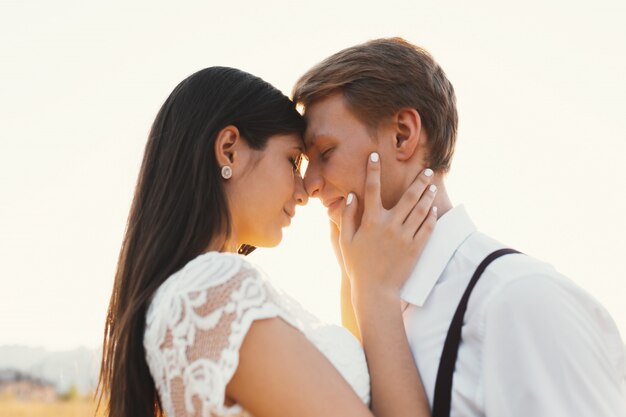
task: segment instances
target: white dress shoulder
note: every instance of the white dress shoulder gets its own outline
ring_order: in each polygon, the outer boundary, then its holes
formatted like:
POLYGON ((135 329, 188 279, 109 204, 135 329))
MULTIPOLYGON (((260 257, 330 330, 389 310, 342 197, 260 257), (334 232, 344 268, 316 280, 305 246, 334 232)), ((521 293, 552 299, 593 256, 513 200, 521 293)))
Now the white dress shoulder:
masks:
POLYGON ((364 402, 368 405, 370 398, 370 381, 363 349, 351 333, 342 327, 322 323, 292 299, 272 287, 260 270, 240 255, 211 252, 199 256, 166 280, 156 292, 147 311, 144 344, 147 362, 163 407, 169 417, 198 416, 233 416, 242 417, 251 415, 238 405, 225 405, 225 390, 238 365, 239 350, 247 332, 255 320, 278 317, 299 330, 318 348, 337 369, 364 402))

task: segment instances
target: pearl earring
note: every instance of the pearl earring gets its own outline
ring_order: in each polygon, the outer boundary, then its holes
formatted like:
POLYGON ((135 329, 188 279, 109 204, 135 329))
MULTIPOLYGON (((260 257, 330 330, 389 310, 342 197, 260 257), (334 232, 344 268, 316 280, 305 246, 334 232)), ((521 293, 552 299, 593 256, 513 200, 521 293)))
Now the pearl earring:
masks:
POLYGON ((227 166, 223 166, 221 170, 221 174, 224 179, 230 179, 232 176, 232 171, 231 167, 226 165, 227 166))

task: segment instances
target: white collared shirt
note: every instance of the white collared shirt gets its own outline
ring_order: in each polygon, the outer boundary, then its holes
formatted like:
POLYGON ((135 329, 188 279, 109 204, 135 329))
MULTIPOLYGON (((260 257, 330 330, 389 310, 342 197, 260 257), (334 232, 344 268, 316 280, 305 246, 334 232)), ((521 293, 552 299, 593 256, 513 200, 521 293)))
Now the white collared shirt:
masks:
MULTIPOLYGON (((601 417, 626 417, 626 361, 623 342, 616 325, 605 309, 589 295, 549 265, 522 254, 510 254, 496 260, 486 270, 471 295, 464 320, 461 343, 454 373, 451 416, 524 417, 601 417)), ((402 299, 409 303, 404 313, 405 329, 431 405, 433 400, 435 382, 444 341, 455 310, 475 270, 488 254, 505 246, 478 232, 462 206, 449 211, 439 219, 432 235, 411 276, 403 288, 402 299)))

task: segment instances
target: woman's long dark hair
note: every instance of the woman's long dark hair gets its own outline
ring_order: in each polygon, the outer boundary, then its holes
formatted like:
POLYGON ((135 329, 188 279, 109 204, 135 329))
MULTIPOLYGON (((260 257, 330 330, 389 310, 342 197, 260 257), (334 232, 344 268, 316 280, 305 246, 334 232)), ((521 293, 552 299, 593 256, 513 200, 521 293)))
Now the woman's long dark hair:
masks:
MULTIPOLYGON (((229 125, 236 126, 247 143, 254 149, 263 149, 269 137, 278 134, 303 132, 304 122, 293 103, 277 89, 259 78, 236 69, 221 67, 212 67, 197 72, 180 83, 169 96, 158 113, 150 131, 121 249, 105 326, 102 363, 98 389, 98 409, 105 403, 109 417, 151 417, 164 415, 155 386, 146 362, 143 341, 147 308, 154 293, 167 278, 204 251, 219 238, 230 234, 230 216, 219 167, 214 151, 216 136, 221 129, 229 125)), ((245 253, 251 251, 249 246, 239 250, 245 253)))

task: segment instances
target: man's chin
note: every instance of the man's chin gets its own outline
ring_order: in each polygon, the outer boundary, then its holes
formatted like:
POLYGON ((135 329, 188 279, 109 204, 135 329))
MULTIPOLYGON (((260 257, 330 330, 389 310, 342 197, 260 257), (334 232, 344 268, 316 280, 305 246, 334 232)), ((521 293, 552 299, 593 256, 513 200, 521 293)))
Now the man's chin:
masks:
POLYGON ((337 211, 336 211, 332 213, 328 213, 328 217, 332 223, 333 222, 339 229, 340 225, 341 213, 337 211))
POLYGON ((338 227, 340 226, 341 222, 342 213, 345 206, 342 201, 340 201, 333 203, 327 210, 327 215, 330 220, 338 227))

